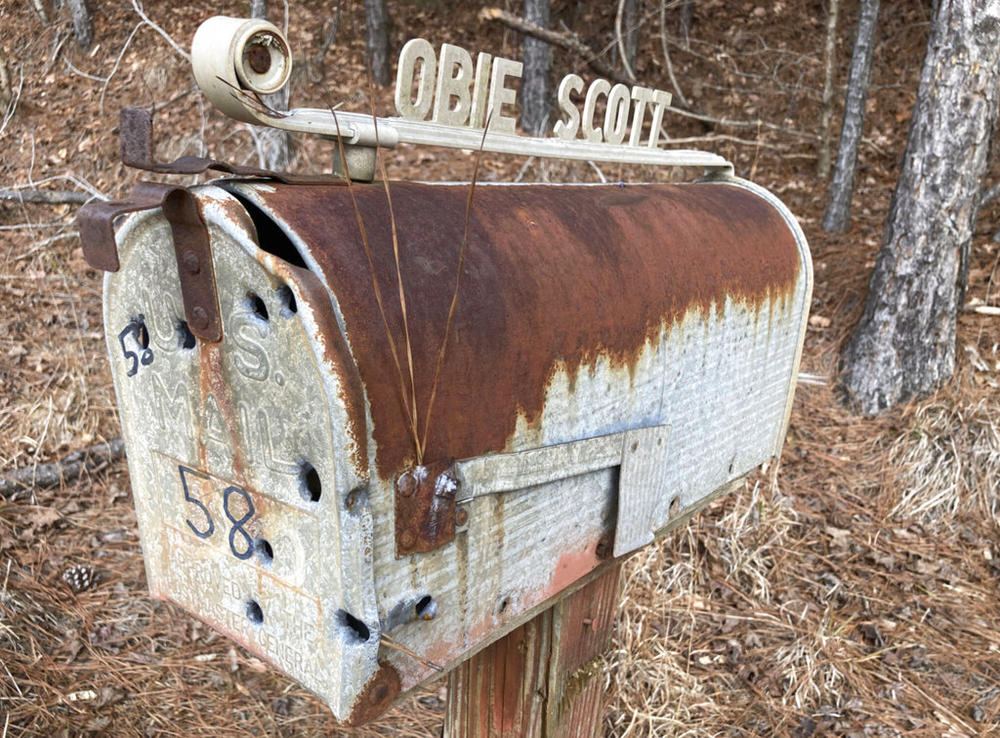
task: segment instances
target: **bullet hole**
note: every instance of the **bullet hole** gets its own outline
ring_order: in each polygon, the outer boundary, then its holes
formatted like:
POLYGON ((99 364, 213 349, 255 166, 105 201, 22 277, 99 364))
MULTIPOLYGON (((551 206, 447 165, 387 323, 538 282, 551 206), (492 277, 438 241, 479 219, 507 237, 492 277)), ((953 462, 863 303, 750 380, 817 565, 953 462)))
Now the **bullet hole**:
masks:
POLYGON ((259 603, 255 600, 251 599, 246 606, 246 614, 248 619, 253 623, 260 626, 263 622, 263 612, 259 603))
POLYGON ((433 597, 429 595, 424 595, 416 604, 414 609, 417 618, 423 620, 431 620, 435 618, 437 614, 437 604, 433 597))
POLYGON ((135 335, 136 341, 139 347, 144 350, 149 347, 149 333, 143 316, 139 316, 135 321, 136 329, 135 335))
POLYGON ((262 298, 255 293, 251 291, 247 293, 247 305, 251 312, 258 318, 266 322, 269 320, 269 315, 265 304, 262 298))
POLYGON ((303 460, 299 466, 299 480, 300 494, 304 500, 312 502, 318 502, 322 493, 322 484, 318 473, 310 462, 303 460))
POLYGON ((270 565, 273 561, 274 555, 272 546, 268 540, 264 538, 257 538, 254 543, 254 547, 263 564, 270 565))
POLYGON ((354 639, 360 642, 367 642, 371 635, 370 630, 364 622, 343 610, 339 610, 337 614, 341 624, 347 628, 352 635, 354 639))
POLYGON ((194 348, 196 344, 196 338, 190 329, 188 323, 184 320, 179 320, 177 323, 178 345, 183 349, 190 350, 194 348))
POLYGON ((281 306, 280 314, 284 317, 290 317, 297 313, 297 304, 294 294, 289 286, 284 285, 277 290, 278 301, 281 306))

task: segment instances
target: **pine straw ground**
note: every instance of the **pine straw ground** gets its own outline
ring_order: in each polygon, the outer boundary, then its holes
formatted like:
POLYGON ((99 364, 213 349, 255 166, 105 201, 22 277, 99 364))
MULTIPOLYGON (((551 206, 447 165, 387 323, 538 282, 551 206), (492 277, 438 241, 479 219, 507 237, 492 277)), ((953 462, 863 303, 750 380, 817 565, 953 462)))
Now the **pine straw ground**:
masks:
MULTIPOLYGON (((799 385, 783 458, 678 532, 627 562, 620 615, 607 661, 607 735, 845 735, 970 736, 995 732, 1000 721, 1000 524, 997 517, 1000 470, 999 323, 995 317, 961 315, 956 378, 934 395, 874 420, 861 420, 839 407, 833 385, 838 349, 857 317, 891 193, 925 31, 923 5, 903 3, 884 19, 853 228, 849 236, 829 237, 819 231, 824 189, 812 176, 811 145, 759 129, 753 142, 706 143, 737 162, 737 170, 774 189, 800 218, 814 251, 816 291, 802 369, 826 383, 799 385)), ((62 489, 38 491, 0 502, 0 736, 69 734, 284 735, 342 734, 321 702, 173 606, 148 600, 126 469, 120 461, 62 489), (94 566, 96 586, 74 595, 61 580, 70 566, 94 566)), ((99 277, 82 263, 68 207, 2 205, 0 211, 0 471, 42 462, 119 434, 101 334, 99 277)), ((99 109, 153 97, 165 101, 191 83, 162 39, 143 27, 141 53, 162 63, 144 66, 135 47, 122 57, 120 72, 108 85, 68 72, 63 57, 91 75, 107 76, 136 19, 126 4, 105 9, 97 27, 104 51, 91 57, 60 41, 67 23, 44 30, 22 3, 0 7, 0 23, 9 30, 27 80, 24 97, 5 134, 3 176, 7 184, 37 184, 121 193, 125 174, 114 161, 115 137, 99 109)), ((770 49, 738 60, 745 70, 759 63, 754 110, 737 111, 807 129, 793 109, 815 111, 819 39, 809 3, 786 3, 782 24, 709 0, 713 14, 699 18, 698 36, 732 48, 734 28, 769 34, 770 49), (781 86, 775 59, 789 60, 794 84, 781 86)), ((445 695, 442 681, 422 691, 356 735, 429 736, 440 730, 445 695)), ((984 209, 973 246, 969 298, 996 303, 999 207, 984 209)), ((158 118, 176 131, 163 158, 196 151, 201 109, 191 94, 167 105, 158 118)), ((396 155, 394 177, 455 177, 470 169, 469 160, 424 150, 396 155)), ((705 80, 703 106, 740 80, 713 72, 710 43, 703 55, 675 59, 684 80, 705 80)), ((339 52, 335 98, 357 102, 361 52, 357 42, 339 52)), ((247 134, 210 115, 201 134, 217 155, 232 158, 247 134)), ((208 10, 191 4, 156 16, 173 35, 185 39, 208 10)), ((485 161, 486 178, 513 180, 524 162, 485 161)), ((499 35, 485 39, 442 37, 440 17, 431 38, 497 51, 499 35)), ((587 169, 564 171, 527 167, 525 176, 594 177, 587 169)), ((341 37, 360 39, 356 13, 341 37)), ((448 27, 477 29, 471 5, 467 20, 448 27)), ((643 58, 655 59, 654 38, 643 58)))

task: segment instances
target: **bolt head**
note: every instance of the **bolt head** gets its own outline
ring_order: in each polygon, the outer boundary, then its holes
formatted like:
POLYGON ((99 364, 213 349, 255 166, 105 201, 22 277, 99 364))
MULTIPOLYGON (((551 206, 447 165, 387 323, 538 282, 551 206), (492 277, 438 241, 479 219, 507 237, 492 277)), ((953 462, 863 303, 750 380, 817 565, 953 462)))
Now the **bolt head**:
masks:
POLYGON ((209 323, 209 320, 207 312, 202 306, 195 306, 190 317, 191 317, 191 324, 196 328, 203 330, 207 328, 209 323))
POLYGON ((398 478, 397 485, 397 489, 400 494, 405 497, 410 497, 415 492, 416 486, 416 481, 411 473, 405 473, 398 478))
POLYGON ((269 71, 271 64, 271 56, 269 51, 265 45, 260 43, 255 43, 247 47, 247 60, 249 65, 254 72, 258 74, 264 74, 269 71))
POLYGON ((460 526, 465 525, 468 520, 468 513, 467 509, 463 507, 459 507, 456 511, 456 524, 460 526))
POLYGON ((196 253, 192 250, 185 250, 182 256, 182 265, 185 271, 191 274, 196 274, 200 272, 201 268, 200 261, 196 253))

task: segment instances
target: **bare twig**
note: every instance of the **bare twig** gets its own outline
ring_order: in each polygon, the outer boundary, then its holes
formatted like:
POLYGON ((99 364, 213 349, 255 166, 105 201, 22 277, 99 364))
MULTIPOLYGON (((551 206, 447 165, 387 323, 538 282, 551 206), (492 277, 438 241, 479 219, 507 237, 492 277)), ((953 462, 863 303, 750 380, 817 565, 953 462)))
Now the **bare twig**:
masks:
POLYGON ((24 81, 23 67, 19 69, 19 81, 17 89, 14 92, 11 99, 6 108, 3 119, 2 124, 0 124, 0 136, 2 136, 9 122, 14 116, 22 92, 24 81))
POLYGON ((995 199, 1000 195, 1000 184, 996 184, 981 192, 979 206, 982 207, 993 201, 995 199))
POLYGON ((824 52, 824 84, 820 109, 820 120, 817 165, 817 176, 825 181, 829 176, 830 166, 830 124, 833 111, 834 77, 835 55, 838 17, 839 9, 839 0, 830 0, 827 18, 826 35, 826 40, 824 52))
POLYGON ((317 66, 322 64, 326 54, 330 48, 335 43, 339 28, 341 13, 341 0, 335 0, 334 4, 333 13, 328 22, 324 22, 325 33, 323 37, 323 41, 312 61, 317 66))
POLYGON ((405 654, 422 664, 438 672, 442 672, 445 670, 442 667, 428 660, 400 643, 385 633, 381 633, 380 638, 382 645, 405 654))
POLYGON ((982 305, 966 305, 963 310, 966 312, 995 317, 1000 317, 1000 306, 982 305))
POLYGON ((615 21, 615 31, 616 41, 625 74, 630 83, 636 83, 636 76, 629 59, 629 55, 626 49, 622 29, 622 21, 625 10, 625 4, 626 0, 619 0, 615 21))
POLYGON ((6 109, 12 98, 12 92, 9 74, 6 65, 5 61, 0 55, 0 108, 6 109))
POLYGON ((65 190, 18 189, 0 189, 0 200, 11 200, 26 203, 49 204, 82 204, 94 199, 94 195, 77 191, 65 190))
POLYGON ((818 138, 817 134, 812 134, 760 120, 743 121, 725 118, 719 118, 702 113, 698 113, 671 106, 667 106, 666 111, 704 122, 722 126, 737 128, 756 128, 761 127, 805 139, 814 140, 818 138))
POLYGON ((143 21, 158 33, 173 47, 176 52, 189 62, 191 61, 191 56, 160 26, 151 20, 146 14, 140 1, 138 0, 130 0, 135 11, 143 21))
POLYGON ((673 67, 668 47, 665 28, 666 10, 667 0, 661 0, 659 10, 660 37, 662 52, 670 81, 678 100, 682 106, 690 108, 690 104, 684 95, 676 78, 673 67))
POLYGON ((8 498, 17 492, 37 488, 47 488, 75 480, 86 471, 96 469, 124 456, 124 443, 120 437, 107 442, 96 444, 71 454, 55 462, 28 466, 0 475, 0 498, 8 498))
POLYGON ((509 28, 580 55, 593 70, 602 76, 627 85, 633 84, 629 78, 621 74, 602 59, 600 55, 571 32, 558 32, 543 28, 528 22, 522 18, 499 8, 482 8, 479 14, 479 19, 496 21, 509 28))
POLYGON ((31 5, 44 25, 49 26, 50 20, 46 11, 44 3, 40 0, 31 0, 31 5))

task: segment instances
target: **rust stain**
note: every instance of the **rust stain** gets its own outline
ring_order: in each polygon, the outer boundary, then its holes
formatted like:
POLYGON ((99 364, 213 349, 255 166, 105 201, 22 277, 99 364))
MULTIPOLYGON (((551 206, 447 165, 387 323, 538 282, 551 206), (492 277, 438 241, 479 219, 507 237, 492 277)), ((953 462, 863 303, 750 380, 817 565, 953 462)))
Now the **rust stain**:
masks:
POLYGON ((380 667, 374 674, 362 690, 354 704, 354 708, 343 724, 350 726, 359 726, 372 720, 380 715, 389 707, 399 694, 401 690, 401 683, 399 674, 391 664, 384 662, 380 662, 380 667))
POLYGON ((589 547, 585 550, 567 552, 561 555, 556 564, 546 591, 548 595, 554 595, 565 590, 571 584, 597 567, 601 562, 593 551, 593 547, 589 547))
POLYGON ((456 521, 456 494, 458 482, 455 476, 453 459, 447 459, 427 465, 409 469, 398 475, 395 486, 395 531, 396 557, 401 558, 410 554, 430 551, 455 539, 456 521))
MULTIPOLYGON (((521 414, 530 425, 541 416, 548 384, 558 365, 572 377, 580 367, 602 356, 631 371, 643 347, 692 311, 704 311, 730 298, 758 311, 771 301, 790 299, 801 269, 795 239, 778 211, 758 196, 740 187, 716 184, 677 185, 481 187, 476 192, 470 225, 468 252, 447 357, 442 367, 425 459, 465 458, 504 450, 521 414)), ((353 210, 346 188, 317 186, 305 188, 277 184, 258 191, 264 210, 291 224, 310 248, 343 314, 347 338, 367 393, 378 451, 375 467, 386 481, 414 461, 413 444, 407 429, 400 387, 379 315, 353 210)), ((425 411, 453 286, 464 221, 467 187, 393 183, 392 188, 405 284, 419 412, 425 411)), ((379 184, 355 187, 383 295, 395 295, 395 271, 384 191, 379 184)), ((401 357, 403 329, 398 301, 386 299, 387 320, 401 357)))

